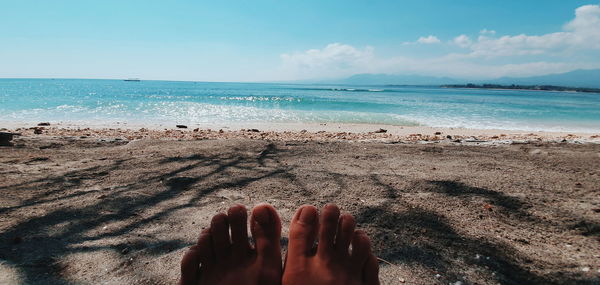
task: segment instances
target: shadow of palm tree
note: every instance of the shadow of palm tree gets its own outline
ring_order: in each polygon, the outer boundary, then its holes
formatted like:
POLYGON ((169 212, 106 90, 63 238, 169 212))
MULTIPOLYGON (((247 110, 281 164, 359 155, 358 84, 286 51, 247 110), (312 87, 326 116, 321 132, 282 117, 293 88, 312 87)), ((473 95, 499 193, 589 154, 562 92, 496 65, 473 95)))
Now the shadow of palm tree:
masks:
POLYGON ((180 239, 151 239, 140 237, 132 245, 131 238, 127 239, 131 233, 179 210, 190 207, 200 207, 205 204, 202 200, 211 194, 222 189, 243 187, 255 181, 284 174, 287 170, 283 166, 257 169, 256 166, 263 166, 281 151, 270 143, 257 156, 234 153, 220 153, 211 155, 195 154, 185 157, 168 157, 157 162, 166 166, 164 172, 141 176, 138 181, 120 184, 109 188, 90 190, 78 190, 82 185, 81 181, 99 179, 109 176, 118 176, 125 168, 143 170, 145 162, 118 160, 109 165, 90 167, 1 187, 5 191, 31 191, 33 195, 16 206, 0 207, 0 213, 10 213, 17 210, 41 207, 51 208, 42 215, 33 215, 10 228, 0 232, 0 258, 20 270, 25 284, 39 283, 68 284, 68 280, 61 278, 62 268, 59 261, 63 257, 75 253, 111 250, 127 254, 141 250, 150 255, 157 255, 183 248, 188 245, 180 239), (213 183, 206 182, 212 177, 226 174, 229 169, 243 170, 243 174, 213 183), (79 206, 57 207, 52 210, 51 206, 73 198, 85 198, 86 202, 79 206), (118 225, 106 230, 101 229, 114 223, 118 225), (156 184, 163 185, 160 189, 147 186, 156 184), (139 214, 145 211, 153 213, 144 217, 139 214), (72 178, 78 183, 64 183, 72 178), (204 174, 194 174, 195 169, 204 174), (97 245, 99 240, 104 245, 97 245))
POLYGON ((501 284, 597 284, 598 279, 566 274, 550 274, 542 275, 531 270, 526 266, 533 262, 518 252, 514 247, 502 242, 488 239, 476 238, 459 233, 443 215, 408 203, 398 198, 400 193, 407 194, 422 192, 438 193, 449 196, 468 198, 475 196, 480 197, 498 206, 495 211, 500 211, 511 218, 527 223, 545 223, 549 226, 553 225, 532 217, 523 210, 528 206, 518 199, 492 190, 471 186, 455 181, 426 180, 413 183, 401 189, 397 189, 382 181, 378 175, 371 175, 372 183, 381 189, 387 200, 379 206, 361 208, 355 216, 358 223, 369 228, 377 253, 385 260, 401 264, 418 264, 427 268, 434 272, 444 272, 443 281, 452 283, 456 280, 463 280, 470 284, 469 280, 465 280, 461 271, 455 269, 459 263, 466 265, 474 270, 490 271, 495 274, 488 277, 501 284))
MULTIPOLYGON (((189 245, 182 239, 140 234, 144 228, 159 224, 169 228, 162 220, 188 208, 208 207, 223 200, 216 197, 219 191, 235 189, 252 197, 260 193, 250 193, 253 183, 266 183, 268 189, 277 187, 276 191, 261 194, 263 198, 280 197, 288 207, 296 207, 304 203, 324 204, 326 200, 340 203, 342 207, 351 209, 361 227, 367 230, 372 239, 376 253, 382 258, 394 263, 420 266, 435 272, 444 272, 441 282, 463 281, 464 267, 480 272, 498 284, 594 284, 597 280, 575 275, 554 273, 543 274, 530 269, 533 262, 511 245, 492 238, 482 238, 467 234, 447 217, 434 209, 412 204, 404 199, 412 195, 435 195, 460 200, 468 206, 481 207, 482 203, 491 204, 496 220, 503 222, 515 221, 522 225, 536 225, 560 231, 566 225, 539 219, 529 214, 528 200, 510 196, 504 193, 451 180, 411 180, 401 175, 383 174, 365 167, 368 163, 360 163, 354 173, 317 168, 306 163, 308 158, 324 155, 305 149, 302 143, 287 147, 277 143, 249 141, 247 145, 219 146, 209 151, 203 148, 204 142, 198 142, 195 148, 180 155, 123 159, 108 160, 93 166, 0 186, 0 193, 22 192, 29 195, 17 205, 0 207, 0 215, 22 215, 17 223, 0 231, 0 259, 21 271, 25 284, 37 283, 70 284, 70 280, 61 274, 66 269, 60 260, 72 254, 111 251, 122 255, 120 262, 126 268, 130 257, 142 254, 157 257, 189 245), (377 203, 361 202, 361 197, 370 198, 377 203), (292 158, 297 158, 295 163, 286 163, 292 158), (68 201, 68 207, 60 204, 68 201), (334 187, 333 191, 322 191, 334 187)), ((598 235, 597 224, 592 220, 583 220, 583 224, 567 225, 582 229, 582 234, 598 235)), ((360 155, 375 164, 382 160, 381 156, 360 155)), ((322 157, 318 157, 321 164, 328 164, 322 157)))

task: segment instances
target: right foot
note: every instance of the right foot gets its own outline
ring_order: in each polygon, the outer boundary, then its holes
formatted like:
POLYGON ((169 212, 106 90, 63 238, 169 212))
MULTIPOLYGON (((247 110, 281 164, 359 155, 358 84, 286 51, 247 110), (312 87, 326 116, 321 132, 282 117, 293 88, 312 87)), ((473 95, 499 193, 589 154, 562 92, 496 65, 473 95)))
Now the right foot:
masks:
POLYGON ((282 281, 283 285, 304 284, 357 284, 374 285, 379 284, 378 273, 378 260, 372 253, 369 239, 363 231, 355 231, 355 222, 353 217, 348 214, 341 215, 338 207, 334 205, 327 205, 323 208, 320 220, 317 209, 313 206, 302 206, 296 213, 290 225, 289 243, 282 281), (318 234, 318 245, 315 250, 314 244, 318 234), (352 244, 352 251, 348 249, 352 244))

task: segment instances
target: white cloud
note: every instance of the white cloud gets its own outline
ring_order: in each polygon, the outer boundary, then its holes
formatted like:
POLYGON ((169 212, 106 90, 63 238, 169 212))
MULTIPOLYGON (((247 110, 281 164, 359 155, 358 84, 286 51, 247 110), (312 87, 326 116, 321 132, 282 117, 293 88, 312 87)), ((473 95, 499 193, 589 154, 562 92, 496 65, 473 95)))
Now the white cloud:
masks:
POLYGON ((571 63, 546 61, 522 62, 512 62, 500 64, 479 60, 474 61, 467 57, 450 55, 430 58, 419 58, 403 56, 398 56, 383 58, 376 56, 374 49, 369 47, 359 49, 349 45, 336 43, 328 45, 322 49, 313 49, 298 53, 282 55, 284 64, 278 75, 280 80, 289 80, 337 78, 363 73, 414 74, 437 76, 449 76, 459 78, 493 78, 507 76, 528 76, 564 72, 579 68, 600 68, 600 62, 579 63, 575 62, 571 63))
POLYGON ((370 47, 358 48, 346 44, 332 43, 321 49, 311 49, 306 51, 280 55, 283 65, 279 75, 284 79, 336 78, 359 73, 381 73, 416 74, 473 78, 489 78, 505 76, 528 76, 564 72, 576 69, 600 68, 600 5, 586 5, 576 9, 574 18, 563 26, 562 31, 539 35, 528 35, 524 34, 497 36, 495 31, 486 29, 481 30, 477 38, 473 39, 466 34, 462 34, 444 44, 435 36, 420 37, 416 42, 404 43, 404 48, 409 49, 416 44, 438 44, 441 50, 454 46, 464 48, 462 52, 439 55, 428 57, 412 57, 407 55, 382 57, 376 56, 374 48, 370 47))
POLYGON ((496 31, 492 30, 484 29, 480 31, 480 34, 485 35, 495 35, 496 33, 496 31))
POLYGON ((511 36, 493 37, 494 33, 486 29, 482 30, 477 42, 473 43, 470 47, 472 50, 472 56, 504 56, 537 55, 552 52, 558 52, 587 49, 600 49, 600 5, 586 5, 576 9, 575 14, 575 18, 564 26, 563 31, 541 35, 534 35, 530 36, 525 34, 511 36))
POLYGON ((565 29, 570 30, 585 30, 592 29, 600 24, 600 5, 587 5, 577 8, 575 12, 576 18, 565 25, 565 29))
POLYGON ((429 37, 420 37, 417 41, 417 43, 426 44, 434 44, 442 42, 435 36, 431 35, 427 36, 429 37))
POLYGON ((591 63, 587 64, 556 62, 541 61, 518 63, 511 63, 497 64, 478 61, 473 62, 449 57, 425 58, 395 57, 377 61, 377 69, 380 73, 403 74, 418 74, 434 76, 448 76, 456 78, 478 78, 482 79, 509 76, 519 77, 520 76, 530 76, 544 74, 564 72, 579 68, 599 68, 600 64, 591 63))
POLYGON ((575 19, 565 25, 564 30, 568 31, 571 35, 572 44, 590 48, 600 49, 600 5, 586 5, 576 9, 576 15, 575 19))
POLYGON ((407 46, 419 44, 436 44, 441 43, 441 40, 435 36, 431 35, 430 35, 426 37, 419 37, 416 41, 406 42, 402 43, 402 45, 407 46))
POLYGON ((471 46, 472 42, 472 41, 468 36, 463 34, 463 35, 458 36, 453 39, 453 43, 458 46, 464 48, 471 46))
POLYGON ((311 49, 304 52, 300 52, 289 54, 282 54, 281 58, 283 61, 284 69, 298 76, 303 77, 306 75, 312 75, 315 77, 332 75, 336 76, 350 74, 366 69, 373 59, 373 47, 366 47, 362 50, 349 45, 337 43, 332 43, 321 49, 311 49))

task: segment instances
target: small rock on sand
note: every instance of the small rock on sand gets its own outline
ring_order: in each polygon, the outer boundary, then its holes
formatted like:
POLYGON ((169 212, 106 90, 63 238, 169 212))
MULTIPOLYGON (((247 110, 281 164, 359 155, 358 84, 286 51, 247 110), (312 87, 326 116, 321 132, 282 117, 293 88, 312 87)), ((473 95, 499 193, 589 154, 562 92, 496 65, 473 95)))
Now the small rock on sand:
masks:
POLYGON ((533 150, 532 150, 528 153, 532 155, 537 155, 542 154, 542 151, 539 149, 535 149, 533 150))
POLYGON ((50 126, 50 123, 48 122, 41 122, 36 125, 38 126, 50 126))
POLYGON ((375 131, 374 133, 387 133, 387 130, 380 128, 380 129, 375 131))
POLYGON ((185 125, 176 125, 177 128, 189 128, 185 125))
POLYGON ((439 132, 435 132, 434 135, 440 135, 443 133, 439 132))
POLYGON ((13 138, 14 135, 18 135, 17 134, 6 132, 0 132, 0 146, 12 146, 12 143, 10 142, 13 138))

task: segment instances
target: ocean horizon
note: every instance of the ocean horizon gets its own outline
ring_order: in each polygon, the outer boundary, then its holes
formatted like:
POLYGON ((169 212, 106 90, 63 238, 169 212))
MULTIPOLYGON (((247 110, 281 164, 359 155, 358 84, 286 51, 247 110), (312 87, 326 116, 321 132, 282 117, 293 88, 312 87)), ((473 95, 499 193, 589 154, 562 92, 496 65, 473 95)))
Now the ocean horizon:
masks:
POLYGON ((125 122, 138 125, 175 124, 197 125, 253 122, 276 123, 327 123, 380 124, 402 126, 417 126, 534 131, 576 132, 593 133, 600 132, 600 94, 588 93, 521 90, 461 89, 426 86, 327 85, 317 84, 195 82, 187 81, 145 81, 133 82, 105 79, 0 79, 0 123, 21 122, 37 123, 43 121, 80 124, 103 122, 107 124, 125 122))

